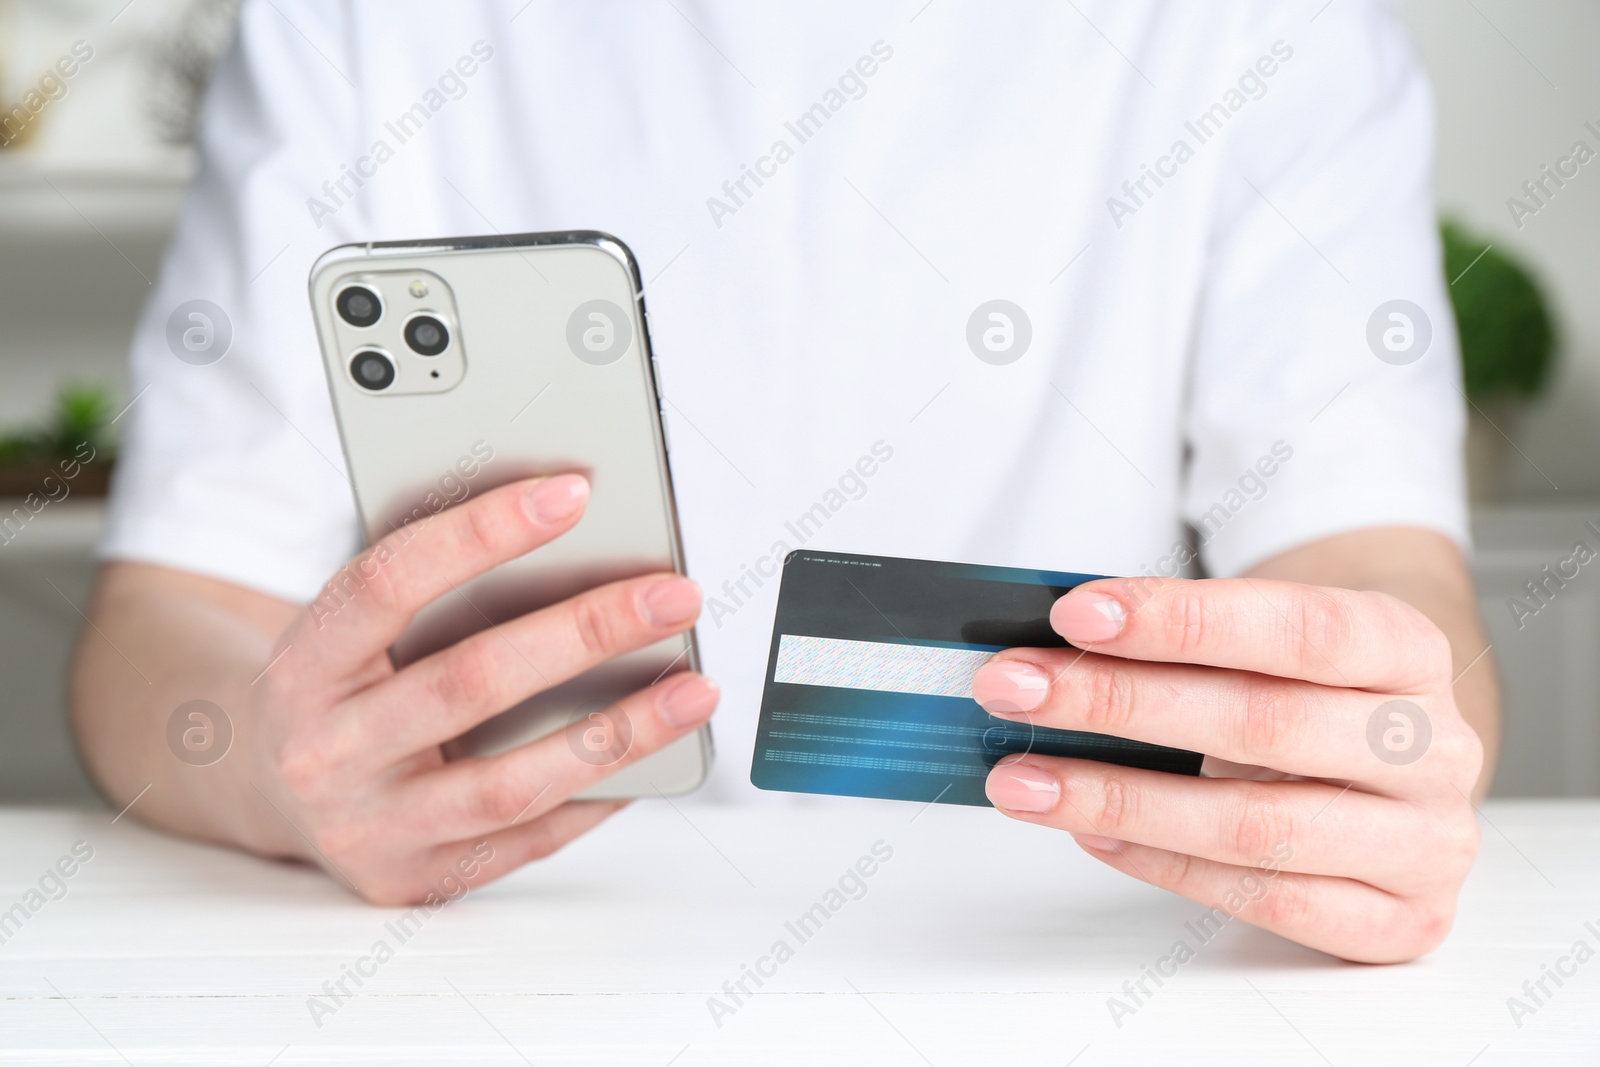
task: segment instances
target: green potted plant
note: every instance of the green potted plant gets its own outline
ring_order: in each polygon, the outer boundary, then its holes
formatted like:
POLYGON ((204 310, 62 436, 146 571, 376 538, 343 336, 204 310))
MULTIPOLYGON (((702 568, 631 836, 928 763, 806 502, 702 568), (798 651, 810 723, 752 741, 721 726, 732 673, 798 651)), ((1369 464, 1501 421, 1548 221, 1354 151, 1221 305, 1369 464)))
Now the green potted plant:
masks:
POLYGON ((47 497, 61 491, 45 479, 49 478, 70 486, 70 492, 102 497, 107 491, 115 451, 110 431, 110 403, 108 391, 99 385, 76 383, 65 386, 57 396, 52 416, 43 425, 0 434, 0 498, 25 497, 32 493, 47 497))
POLYGON ((1470 496, 1477 502, 1493 497, 1500 484, 1511 437, 1528 403, 1541 392, 1551 374, 1556 348, 1555 322, 1539 282, 1523 264, 1451 219, 1441 223, 1444 252, 1444 267, 1459 334, 1465 392, 1470 403, 1466 453, 1470 496))

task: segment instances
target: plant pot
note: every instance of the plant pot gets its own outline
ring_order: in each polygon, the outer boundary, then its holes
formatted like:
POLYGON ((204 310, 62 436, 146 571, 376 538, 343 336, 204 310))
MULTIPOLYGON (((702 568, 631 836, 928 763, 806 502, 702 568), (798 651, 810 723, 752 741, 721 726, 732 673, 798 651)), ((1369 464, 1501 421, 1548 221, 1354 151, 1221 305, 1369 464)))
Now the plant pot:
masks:
POLYGON ((1502 491, 1510 457, 1514 452, 1511 442, 1520 426, 1525 405, 1521 401, 1509 398, 1497 398, 1469 403, 1465 450, 1469 501, 1474 504, 1490 502, 1498 498, 1502 491))
POLYGON ((104 497, 108 492, 112 463, 104 460, 78 465, 77 476, 69 478, 56 460, 30 460, 19 462, 0 464, 0 499, 13 499, 24 498, 32 492, 46 498, 61 499, 61 485, 66 485, 69 496, 104 497))

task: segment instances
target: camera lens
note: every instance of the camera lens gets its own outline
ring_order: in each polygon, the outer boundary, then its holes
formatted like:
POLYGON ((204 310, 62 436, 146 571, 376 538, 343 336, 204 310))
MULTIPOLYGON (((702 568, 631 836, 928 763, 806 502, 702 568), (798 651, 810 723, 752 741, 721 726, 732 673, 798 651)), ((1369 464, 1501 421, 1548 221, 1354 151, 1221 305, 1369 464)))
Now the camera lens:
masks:
POLYGON ((395 380, 396 372, 394 364, 386 354, 377 350, 363 350, 354 356, 350 364, 350 374, 359 386, 372 391, 381 391, 389 387, 395 380))
POLYGON ((446 327, 440 320, 428 315, 417 315, 409 320, 405 326, 404 337, 409 347, 419 354, 425 356, 434 356, 443 352, 449 343, 449 335, 446 327))
POLYGON ((341 290, 336 300, 336 308, 340 316, 349 324, 356 327, 370 327, 378 321, 382 313, 382 306, 379 298, 374 291, 364 286, 354 285, 341 290))

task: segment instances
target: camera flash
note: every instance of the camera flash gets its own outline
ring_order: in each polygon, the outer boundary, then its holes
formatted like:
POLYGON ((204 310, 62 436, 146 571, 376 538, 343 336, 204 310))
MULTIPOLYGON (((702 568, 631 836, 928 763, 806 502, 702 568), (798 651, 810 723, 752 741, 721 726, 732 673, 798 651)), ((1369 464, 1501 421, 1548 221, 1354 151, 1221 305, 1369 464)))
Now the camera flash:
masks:
POLYGON ((419 299, 428 296, 428 287, 422 280, 414 280, 409 287, 409 291, 412 296, 419 299))

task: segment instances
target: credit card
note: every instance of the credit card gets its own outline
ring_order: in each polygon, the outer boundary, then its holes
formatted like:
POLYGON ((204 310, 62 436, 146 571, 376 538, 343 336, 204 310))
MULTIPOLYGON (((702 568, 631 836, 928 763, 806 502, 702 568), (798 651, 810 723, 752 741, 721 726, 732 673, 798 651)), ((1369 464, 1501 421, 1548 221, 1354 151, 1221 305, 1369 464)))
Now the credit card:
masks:
POLYGON ((1068 589, 1101 576, 797 549, 784 563, 751 774, 755 786, 770 790, 988 806, 983 783, 997 760, 1015 752, 1073 757, 1192 775, 1199 774, 1202 754, 1092 733, 1051 729, 990 716, 971 696, 972 675, 994 653, 1012 647, 1069 648, 1049 625, 1050 608, 1068 589))

